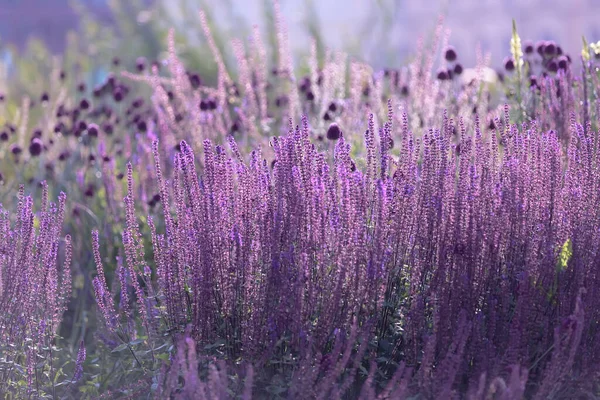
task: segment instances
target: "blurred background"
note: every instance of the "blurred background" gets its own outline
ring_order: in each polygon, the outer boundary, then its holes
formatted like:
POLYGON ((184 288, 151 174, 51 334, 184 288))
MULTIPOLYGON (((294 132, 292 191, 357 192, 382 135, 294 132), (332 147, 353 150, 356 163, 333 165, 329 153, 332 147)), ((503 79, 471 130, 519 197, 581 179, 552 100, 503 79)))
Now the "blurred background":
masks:
MULTIPOLYGON (((512 19, 516 20, 522 40, 554 40, 568 53, 578 58, 583 34, 590 41, 600 40, 600 0, 594 0, 284 0, 280 0, 294 55, 298 61, 309 52, 309 38, 316 37, 320 56, 327 49, 347 51, 349 55, 371 63, 375 68, 396 67, 406 62, 415 50, 418 38, 431 36, 439 15, 444 16, 446 27, 451 30, 450 43, 454 44, 464 65, 475 65, 478 45, 484 52, 490 52, 492 66, 500 68, 504 57, 508 54, 512 19)), ((234 37, 248 38, 253 24, 259 25, 265 36, 274 41, 271 0, 0 0, 0 50, 2 65, 0 72, 6 79, 18 59, 40 63, 49 62, 51 55, 62 54, 61 63, 75 62, 82 73, 88 72, 94 82, 103 78, 103 61, 107 66, 116 54, 122 59, 124 68, 130 67, 138 56, 145 56, 150 60, 159 59, 166 46, 164 40, 167 30, 172 27, 176 30, 181 57, 193 68, 203 73, 203 78, 210 81, 215 69, 207 49, 198 21, 198 9, 205 9, 216 34, 217 44, 231 58, 229 40, 234 37), (92 64, 96 70, 87 70, 92 64)))

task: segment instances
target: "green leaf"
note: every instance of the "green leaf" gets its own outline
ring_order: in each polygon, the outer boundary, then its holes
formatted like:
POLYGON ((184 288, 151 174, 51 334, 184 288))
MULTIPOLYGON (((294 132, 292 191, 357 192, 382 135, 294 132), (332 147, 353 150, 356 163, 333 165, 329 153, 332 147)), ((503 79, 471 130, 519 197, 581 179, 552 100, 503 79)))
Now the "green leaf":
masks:
POLYGON ((116 348, 112 350, 112 353, 119 352, 120 352, 128 348, 128 344, 122 344, 116 347, 116 348))

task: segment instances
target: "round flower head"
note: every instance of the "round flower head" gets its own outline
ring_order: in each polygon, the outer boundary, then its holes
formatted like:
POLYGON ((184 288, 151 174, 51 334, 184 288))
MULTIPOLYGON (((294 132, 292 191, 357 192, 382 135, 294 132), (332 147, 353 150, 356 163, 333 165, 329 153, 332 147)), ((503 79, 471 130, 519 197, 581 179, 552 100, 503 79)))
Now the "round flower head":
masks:
POLYGON ((457 59, 457 55, 456 51, 453 46, 450 46, 446 48, 445 53, 445 60, 451 62, 455 61, 457 59))
POLYGON ((529 55, 533 54, 534 50, 534 44, 530 41, 526 41, 524 45, 524 53, 528 55, 529 55))
POLYGON ((88 100, 86 99, 82 99, 80 102, 80 106, 79 104, 80 109, 85 110, 87 110, 90 106, 90 104, 88 100))
POLYGON ((337 110, 337 106, 335 102, 331 102, 328 108, 330 110, 328 111, 335 112, 337 110))
POLYGON ((31 142, 29 149, 30 154, 35 157, 40 155, 43 149, 43 144, 39 138, 34 138, 31 142))
POLYGON ((0 133, 0 141, 7 141, 9 140, 9 136, 7 132, 3 131, 4 132, 0 133))
POLYGON ((556 45, 554 42, 550 41, 547 41, 544 48, 544 53, 549 56, 552 56, 556 54, 556 45))
POLYGON ((553 72, 557 72, 558 68, 558 63, 553 59, 549 61, 546 67, 548 71, 553 72))
POLYGON ((144 120, 140 120, 137 124, 137 129, 141 132, 146 132, 147 128, 147 125, 145 121, 144 120))
POLYGON ((116 88, 113 92, 113 98, 115 101, 116 102, 120 102, 123 100, 124 96, 123 90, 120 88, 116 88))
POLYGON ((545 51, 546 42, 544 41, 538 41, 536 44, 536 50, 538 54, 543 56, 545 51))
POLYGON ((340 138, 341 134, 341 130, 339 126, 335 123, 332 123, 329 127, 327 131, 327 139, 330 140, 337 140, 340 138))
POLYGON ((443 69, 439 69, 437 73, 437 79, 442 81, 447 80, 448 80, 449 77, 448 76, 447 70, 443 69))
POLYGON ((93 123, 89 125, 87 131, 89 136, 96 137, 98 136, 98 126, 95 124, 93 123))
POLYGON ((113 128, 112 124, 108 123, 105 123, 103 126, 103 130, 107 135, 111 135, 113 132, 113 128))
POLYGON ((45 102, 49 101, 49 96, 47 92, 45 92, 41 95, 40 100, 41 102, 45 102))
POLYGON ((564 70, 566 70, 568 67, 568 59, 564 56, 560 56, 558 59, 558 68, 564 70))
POLYGON ((189 82, 193 89, 196 89, 200 87, 202 82, 200 76, 197 74, 190 74, 189 77, 189 82))
POLYGON ((326 121, 330 121, 331 119, 329 112, 325 112, 323 116, 323 120, 326 121))
POLYGON ((463 71, 463 68, 461 64, 459 63, 457 63, 454 67, 453 71, 455 75, 461 75, 463 71))
POLYGON ((538 85, 537 77, 533 75, 531 76, 530 77, 530 87, 534 88, 539 86, 538 85))
POLYGON ((10 148, 11 152, 15 155, 19 155, 22 151, 22 149, 17 144, 13 144, 10 148))
POLYGON ((199 106, 200 110, 203 111, 207 111, 208 109, 208 104, 206 100, 201 100, 199 106))
POLYGON ((514 60, 512 58, 508 57, 504 60, 504 66, 506 70, 510 72, 514 70, 515 68, 514 60))

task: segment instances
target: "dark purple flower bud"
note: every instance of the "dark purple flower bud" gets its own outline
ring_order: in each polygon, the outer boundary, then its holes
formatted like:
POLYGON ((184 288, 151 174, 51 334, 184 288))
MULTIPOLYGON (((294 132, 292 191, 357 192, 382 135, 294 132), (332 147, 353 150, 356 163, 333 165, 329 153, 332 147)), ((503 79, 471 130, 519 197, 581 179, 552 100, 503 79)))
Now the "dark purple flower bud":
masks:
POLYGON ((3 131, 4 132, 0 133, 0 141, 7 141, 9 140, 9 136, 7 132, 3 131))
POLYGON ((233 122, 231 128, 230 127, 230 132, 238 132, 239 130, 239 123, 237 120, 233 122))
POLYGON ((82 132, 86 130, 87 128, 87 124, 86 122, 82 120, 81 122, 80 120, 77 126, 77 129, 82 132))
POLYGON ((324 136, 322 135, 318 135, 317 138, 318 141, 322 141, 324 140, 324 136))
POLYGON ((328 110, 332 112, 336 112, 337 108, 337 106, 335 102, 331 102, 328 108, 328 110))
POLYGON ((101 97, 104 93, 104 87, 102 86, 98 86, 100 87, 95 87, 93 90, 93 96, 96 98, 101 97))
POLYGON ((331 119, 329 112, 325 112, 325 114, 323 116, 323 120, 326 121, 330 121, 331 119))
POLYGON ((455 48, 452 46, 448 46, 445 51, 445 57, 446 61, 452 62, 456 60, 457 58, 457 54, 455 48))
POLYGON ((332 141, 337 140, 339 139, 341 135, 341 131, 339 126, 335 123, 332 123, 329 127, 327 131, 327 139, 332 141))
POLYGON ((124 173, 120 172, 122 173, 118 173, 116 176, 116 177, 118 180, 122 180, 124 177, 124 173))
POLYGON ((544 53, 549 56, 552 56, 556 54, 556 44, 554 43, 555 42, 549 41, 545 43, 544 53))
POLYGON ((536 50, 539 55, 543 56, 545 51, 546 42, 542 41, 538 41, 536 44, 536 50))
POLYGON ((193 89, 196 89, 200 87, 202 82, 200 76, 197 74, 191 74, 189 77, 189 82, 193 89))
POLYGON ((504 61, 504 66, 506 71, 510 72, 514 71, 515 67, 514 61, 511 57, 507 57, 504 61))
POLYGON ((557 72, 558 68, 558 64, 555 59, 551 59, 547 64, 546 67, 549 72, 557 72))
POLYGON ((90 186, 89 184, 84 192, 84 195, 87 197, 93 197, 95 193, 95 189, 94 185, 90 184, 90 186))
POLYGON ((217 106, 217 104, 215 100, 211 99, 207 102, 209 110, 216 110, 217 106))
POLYGON ((199 106, 201 111, 205 111, 208 110, 208 104, 206 100, 201 100, 199 106))
POLYGON ((12 144, 14 145, 11 145, 10 149, 13 155, 20 155, 18 154, 22 153, 22 149, 16 144, 12 144))
POLYGON ((146 132, 147 128, 147 125, 145 121, 144 120, 140 120, 137 124, 137 127, 138 131, 142 132, 146 132))
POLYGON ((315 97, 313 92, 309 90, 306 94, 306 99, 309 101, 313 101, 315 97))
POLYGON ((181 145, 182 144, 178 143, 174 146, 174 148, 177 152, 181 152, 181 145))
POLYGON ((455 75, 461 75, 463 72, 463 66, 459 63, 457 63, 454 67, 453 71, 455 75))
POLYGON ((143 106, 144 102, 143 98, 139 97, 132 102, 132 107, 135 108, 139 108, 143 106))
POLYGON ((496 128, 495 123, 493 119, 490 119, 488 126, 488 129, 493 130, 497 129, 496 128))
POLYGON ((537 87, 538 87, 538 83, 537 78, 536 76, 532 75, 529 80, 530 80, 530 87, 534 88, 537 87))
POLYGON ((174 94, 173 92, 169 90, 168 92, 167 90, 167 94, 169 101, 172 101, 174 98, 174 94))
POLYGON ((533 54, 534 50, 534 44, 530 41, 526 41, 524 45, 524 53, 528 55, 529 55, 533 54))
POLYGON ((562 54, 564 53, 562 48, 561 47, 557 45, 556 48, 556 54, 560 56, 560 55, 564 55, 562 54))
POLYGON ((146 59, 143 57, 138 57, 136 61, 136 68, 138 72, 143 72, 146 66, 146 59))
POLYGON ((448 75, 447 70, 443 69, 439 69, 437 73, 437 79, 441 81, 449 80, 448 79, 448 75))
POLYGON ((96 158, 95 155, 91 154, 88 156, 88 160, 92 163, 95 162, 96 158))
POLYGON ((568 59, 564 56, 560 56, 558 59, 558 68, 564 70, 566 70, 568 67, 568 59))
POLYGON ((109 74, 108 74, 105 85, 107 86, 105 87, 112 89, 116 87, 117 81, 116 77, 111 73, 109 74))
POLYGON ((179 113, 175 115, 175 119, 176 123, 178 123, 182 121, 184 117, 183 116, 181 113, 179 113))
POLYGON ((65 152, 61 152, 58 158, 59 158, 60 161, 63 161, 70 157, 70 153, 67 151, 63 151, 65 152))
POLYGON ((113 132, 113 126, 109 123, 105 123, 103 126, 103 130, 107 135, 111 135, 113 132))
POLYGON ((93 123, 89 125, 87 131, 88 135, 92 137, 98 137, 98 129, 99 131, 98 125, 97 125, 93 123))
POLYGON ((45 102, 49 101, 49 96, 47 92, 45 92, 41 95, 40 100, 41 102, 45 102))
POLYGON ((89 101, 86 99, 82 99, 79 105, 80 109, 85 110, 89 109, 90 105, 89 101))
POLYGON ((120 88, 116 88, 113 92, 113 98, 116 102, 120 102, 122 101, 124 97, 124 93, 122 89, 120 88))
POLYGON ((65 123, 60 122, 56 124, 54 128, 54 133, 59 133, 63 131, 65 127, 64 124, 65 123))
POLYGON ((77 88, 79 92, 85 92, 86 90, 86 84, 83 82, 82 82, 78 84, 77 88))
POLYGON ((29 151, 31 155, 35 157, 40 155, 43 149, 43 144, 40 139, 36 138, 34 138, 31 142, 29 147, 29 151))
POLYGON ((32 134, 32 141, 35 138, 41 138, 42 136, 42 131, 39 129, 35 129, 32 134))
MULTIPOLYGON (((401 89, 401 94, 404 96, 408 96, 409 92, 409 89, 407 85, 403 85, 401 89)), ((457 64, 458 67, 461 64, 457 64)), ((461 68, 462 70, 462 67, 461 68)))

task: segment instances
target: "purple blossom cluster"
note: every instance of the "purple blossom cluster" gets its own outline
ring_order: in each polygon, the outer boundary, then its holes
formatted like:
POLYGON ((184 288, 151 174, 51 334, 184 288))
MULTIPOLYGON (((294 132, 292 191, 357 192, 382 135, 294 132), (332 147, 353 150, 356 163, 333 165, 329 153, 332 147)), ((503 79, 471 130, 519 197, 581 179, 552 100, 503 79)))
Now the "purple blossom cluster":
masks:
POLYGON ((35 214, 33 210, 33 198, 24 194, 23 186, 19 189, 17 210, 14 218, 4 209, 0 209, 0 307, 3 311, 0 315, 0 393, 8 395, 25 396, 25 392, 13 383, 23 379, 27 381, 30 395, 34 388, 46 387, 52 384, 48 377, 38 375, 37 364, 52 357, 55 337, 71 295, 71 239, 69 235, 61 238, 61 233, 65 210, 66 194, 60 193, 58 204, 49 203, 48 188, 43 181, 40 211, 35 214))
POLYGON ((506 74, 488 74, 489 56, 479 54, 476 68, 465 68, 440 19, 431 46, 420 40, 416 58, 405 67, 378 71, 339 52, 320 59, 314 42, 305 74, 297 79, 278 2, 273 2, 278 61, 271 69, 257 28, 245 48, 241 40, 231 41, 238 74, 229 71, 203 12, 199 20, 217 68, 216 87, 208 86, 199 74, 185 67, 176 54, 174 30, 169 32, 167 58, 159 63, 137 58, 133 73, 110 74, 97 88, 76 82, 77 94, 67 97, 66 71, 53 71, 58 83, 40 96, 40 108, 26 97, 15 115, 0 110, 5 125, 0 133, 0 154, 11 162, 1 165, 0 183, 9 192, 13 181, 42 182, 41 210, 34 214, 34 200, 20 188, 14 217, 0 210, 0 394, 20 398, 174 398, 405 399, 417 398, 519 399, 574 398, 600 392, 599 280, 600 212, 598 70, 589 53, 581 69, 554 42, 521 43, 514 25, 506 74), (67 191, 73 208, 67 211, 63 192, 53 205, 44 177, 54 189, 67 191), (72 354, 60 354, 66 342, 72 354))
MULTIPOLYGON (((331 164, 310 139, 308 119, 295 128, 290 120, 287 134, 270 141, 276 161, 272 169, 258 148, 246 159, 231 136, 228 149, 204 140, 203 172, 198 176, 194 154, 186 141, 181 142, 170 181, 162 173, 158 141, 152 145, 163 216, 162 233, 149 217, 154 263, 148 268, 134 212, 132 170, 128 173, 127 228, 123 234, 129 280, 121 311, 129 315, 135 298, 136 312, 149 334, 162 329, 184 332, 202 349, 221 342, 225 359, 242 359, 260 366, 274 357, 288 356, 299 367, 319 353, 330 360, 313 368, 321 368, 330 380, 340 379, 347 370, 344 362, 332 369, 335 355, 343 353, 341 337, 356 343, 359 327, 372 347, 358 352, 356 363, 369 362, 389 380, 400 365, 411 370, 405 394, 421 393, 438 399, 463 393, 476 394, 495 382, 493 378, 515 370, 520 389, 539 399, 555 395, 567 385, 593 385, 598 357, 597 257, 600 227, 596 132, 571 118, 569 145, 565 149, 554 130, 541 130, 535 121, 518 126, 510 123, 508 105, 492 130, 481 126, 477 117, 472 130, 444 115, 442 125, 417 138, 409 128, 407 114, 397 116, 388 101, 388 120, 378 128, 371 114, 364 134, 365 157, 353 160, 351 147, 340 132, 331 164), (400 157, 389 154, 391 137, 399 141, 400 157)), ((97 254, 96 296, 109 329, 120 318, 112 307, 97 254)), ((341 396, 352 387, 340 383, 314 395, 341 396)), ((382 379, 369 373, 366 381, 382 379)))

